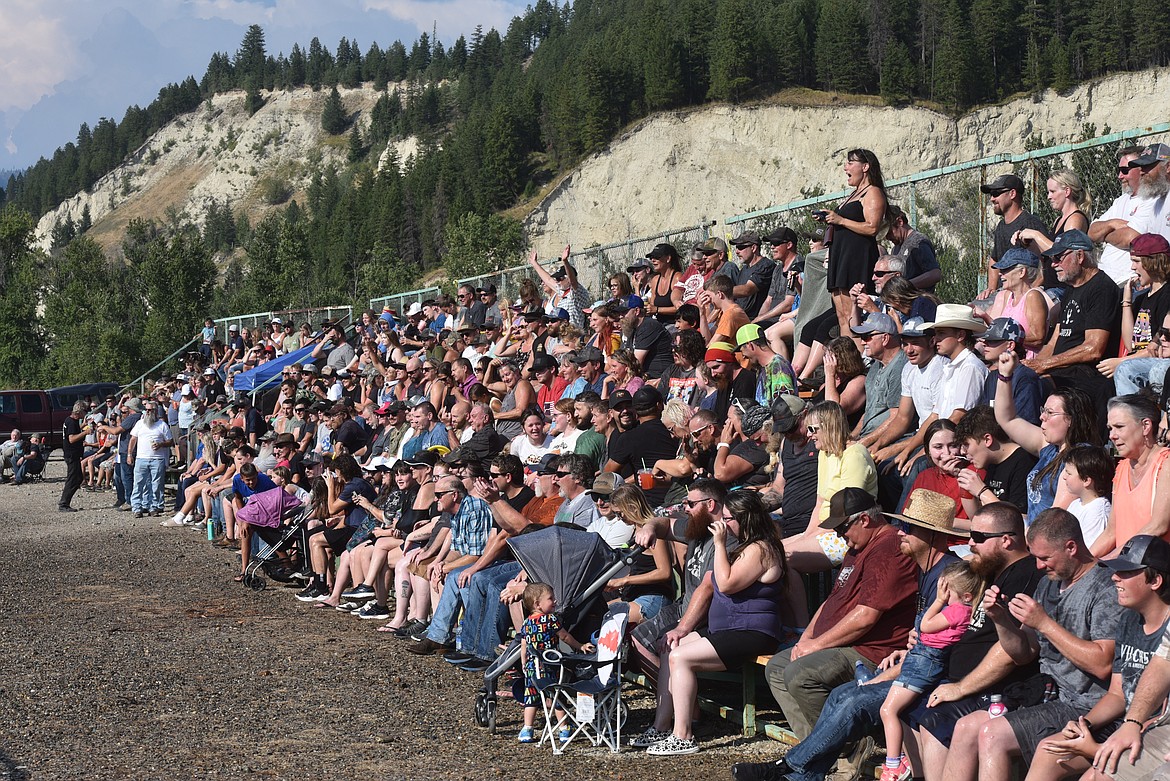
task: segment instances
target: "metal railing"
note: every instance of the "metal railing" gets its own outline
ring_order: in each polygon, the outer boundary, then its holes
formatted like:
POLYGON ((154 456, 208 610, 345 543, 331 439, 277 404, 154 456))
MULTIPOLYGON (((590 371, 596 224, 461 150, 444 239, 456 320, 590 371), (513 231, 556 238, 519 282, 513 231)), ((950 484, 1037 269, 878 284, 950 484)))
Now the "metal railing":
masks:
POLYGON ((401 316, 411 304, 436 297, 442 293, 441 288, 434 286, 409 291, 370 299, 370 308, 374 311, 379 313, 387 306, 401 316))
POLYGON ((336 306, 334 307, 319 307, 304 309, 268 311, 220 318, 215 320, 216 336, 226 342, 229 327, 234 324, 241 330, 265 327, 276 316, 283 321, 292 319, 297 329, 301 323, 309 322, 314 330, 325 320, 352 319, 352 306, 336 306))
MULTIPOLYGON (((980 192, 979 186, 1009 171, 1019 176, 1026 184, 1025 207, 1050 225, 1057 215, 1047 202, 1046 181, 1051 173, 1062 168, 1074 170, 1092 197, 1091 217, 1104 211, 1121 192, 1116 170, 1117 150, 1126 144, 1147 144, 1164 141, 1170 133, 1170 123, 1163 123, 1018 153, 1001 153, 886 181, 889 202, 901 205, 913 226, 933 240, 944 275, 937 292, 944 301, 968 301, 985 285, 985 258, 989 257, 994 229, 1000 220, 992 213, 988 197, 980 192)), ((797 200, 725 218, 723 224, 736 233, 750 229, 764 234, 783 224, 801 233, 817 225, 810 214, 814 208, 846 198, 847 190, 797 200)))
MULTIPOLYGON (((624 271, 635 260, 644 257, 657 243, 672 243, 685 258, 693 245, 710 237, 709 228, 716 223, 705 220, 698 225, 660 232, 646 237, 634 238, 579 250, 570 254, 569 261, 577 271, 579 282, 597 298, 607 297, 605 282, 611 274, 624 271)), ((516 300, 521 281, 536 276, 529 265, 521 265, 491 273, 457 280, 458 285, 466 284, 476 287, 494 284, 500 297, 510 300, 516 300)), ((559 259, 541 261, 541 265, 551 271, 560 266, 559 259)))
POLYGON ((138 377, 121 387, 118 392, 119 396, 128 389, 138 385, 140 393, 145 393, 145 382, 151 373, 164 366, 169 362, 192 347, 197 341, 201 341, 201 337, 196 335, 169 355, 144 372, 138 377))

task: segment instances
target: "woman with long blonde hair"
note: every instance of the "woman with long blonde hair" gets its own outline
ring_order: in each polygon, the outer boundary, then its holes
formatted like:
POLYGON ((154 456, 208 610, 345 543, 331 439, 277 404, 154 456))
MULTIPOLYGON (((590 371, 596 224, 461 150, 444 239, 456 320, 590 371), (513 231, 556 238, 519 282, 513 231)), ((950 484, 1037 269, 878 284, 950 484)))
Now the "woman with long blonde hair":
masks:
POLYGON ((1090 223, 1089 212, 1091 205, 1091 199, 1083 183, 1074 171, 1067 169, 1062 169, 1052 173, 1047 180, 1047 195, 1050 206, 1056 211, 1057 217, 1049 233, 1051 237, 1036 229, 1023 229, 1016 232, 1011 243, 1015 245, 1025 245, 1035 252, 1044 252, 1051 247, 1055 238, 1068 230, 1076 230, 1087 231, 1090 223))
MULTIPOLYGON (((651 619, 666 605, 673 601, 676 595, 673 574, 670 546, 661 544, 654 546, 637 557, 626 575, 609 580, 607 588, 617 592, 617 596, 610 602, 619 601, 629 603, 629 622, 636 623, 651 619)), ((639 528, 654 520, 653 512, 640 488, 631 484, 622 484, 610 495, 610 505, 615 517, 629 525, 639 528)))

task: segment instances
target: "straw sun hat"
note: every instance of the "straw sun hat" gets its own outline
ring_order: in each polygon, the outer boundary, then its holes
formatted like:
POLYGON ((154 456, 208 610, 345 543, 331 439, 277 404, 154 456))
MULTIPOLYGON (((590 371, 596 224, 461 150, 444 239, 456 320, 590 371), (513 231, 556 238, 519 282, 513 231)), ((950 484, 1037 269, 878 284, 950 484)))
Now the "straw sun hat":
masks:
POLYGON ((954 536, 969 537, 969 532, 955 527, 956 504, 950 497, 922 488, 911 491, 901 514, 887 513, 888 517, 898 519, 915 526, 954 536))

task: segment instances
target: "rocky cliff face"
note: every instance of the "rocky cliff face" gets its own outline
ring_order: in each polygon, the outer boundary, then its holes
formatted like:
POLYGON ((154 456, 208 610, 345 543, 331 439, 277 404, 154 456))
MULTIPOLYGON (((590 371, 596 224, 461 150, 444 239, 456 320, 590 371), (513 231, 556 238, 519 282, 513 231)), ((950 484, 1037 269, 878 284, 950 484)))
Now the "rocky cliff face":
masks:
MULTIPOLYGON (((343 164, 348 149, 346 135, 331 136, 322 129, 320 119, 327 92, 305 89, 265 94, 266 104, 252 117, 244 110, 245 94, 241 91, 217 95, 203 104, 198 111, 179 117, 160 130, 122 165, 98 181, 91 192, 76 195, 39 219, 38 234, 41 245, 48 248, 53 225, 69 216, 77 223, 88 204, 93 227, 90 234, 107 248, 118 245, 127 224, 134 218, 164 220, 169 209, 183 211, 200 221, 209 201, 245 209, 253 219, 306 187, 317 162, 343 164)), ((339 89, 345 106, 363 131, 368 127, 368 114, 379 94, 368 86, 356 89, 339 89)), ((404 162, 417 147, 413 139, 399 143, 399 159, 404 162)))
POLYGON ((527 219, 528 232, 540 254, 553 257, 568 240, 578 247, 615 242, 688 226, 798 199, 806 187, 833 193, 846 187, 841 169, 847 149, 865 146, 878 154, 886 179, 1004 152, 1022 152, 1026 137, 1039 134, 1060 144, 1078 138, 1085 122, 1116 132, 1167 121, 1166 105, 1170 92, 1170 68, 1124 74, 1081 86, 1066 96, 1050 93, 978 110, 956 120, 928 109, 845 105, 793 107, 779 105, 723 106, 656 115, 631 129, 604 151, 589 158, 540 203, 527 219))

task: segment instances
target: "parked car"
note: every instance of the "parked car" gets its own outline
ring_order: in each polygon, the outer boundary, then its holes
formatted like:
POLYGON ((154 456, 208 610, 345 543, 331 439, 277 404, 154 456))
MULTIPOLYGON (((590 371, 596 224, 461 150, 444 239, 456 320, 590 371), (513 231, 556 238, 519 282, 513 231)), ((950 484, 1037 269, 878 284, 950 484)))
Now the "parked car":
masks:
POLYGON ((64 420, 70 413, 74 403, 79 400, 91 400, 101 403, 106 396, 117 393, 120 387, 117 383, 93 383, 42 390, 0 390, 0 441, 7 439, 13 428, 18 429, 25 435, 36 433, 44 435, 46 448, 56 449, 61 447, 64 420))

